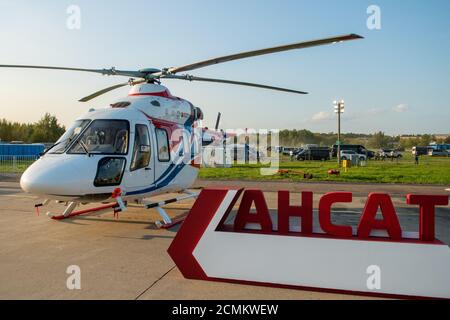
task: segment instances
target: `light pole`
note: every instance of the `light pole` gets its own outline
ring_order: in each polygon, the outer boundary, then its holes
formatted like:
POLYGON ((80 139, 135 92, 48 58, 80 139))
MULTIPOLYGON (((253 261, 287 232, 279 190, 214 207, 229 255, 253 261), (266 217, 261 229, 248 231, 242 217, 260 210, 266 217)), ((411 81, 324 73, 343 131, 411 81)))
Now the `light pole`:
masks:
POLYGON ((341 157, 340 153, 341 149, 341 136, 340 138, 341 132, 341 124, 340 126, 341 118, 341 114, 344 113, 344 100, 340 100, 342 101, 335 101, 333 102, 334 106, 334 112, 337 113, 338 119, 338 131, 337 150, 337 156, 339 168, 341 165, 341 157))

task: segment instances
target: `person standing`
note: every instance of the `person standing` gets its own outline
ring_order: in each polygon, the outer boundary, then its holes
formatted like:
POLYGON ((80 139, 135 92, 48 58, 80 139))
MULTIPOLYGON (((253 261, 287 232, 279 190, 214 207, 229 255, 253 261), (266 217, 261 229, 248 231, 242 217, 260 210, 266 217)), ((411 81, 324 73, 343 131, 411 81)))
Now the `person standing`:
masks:
POLYGON ((417 150, 415 152, 415 165, 419 165, 419 154, 417 150))

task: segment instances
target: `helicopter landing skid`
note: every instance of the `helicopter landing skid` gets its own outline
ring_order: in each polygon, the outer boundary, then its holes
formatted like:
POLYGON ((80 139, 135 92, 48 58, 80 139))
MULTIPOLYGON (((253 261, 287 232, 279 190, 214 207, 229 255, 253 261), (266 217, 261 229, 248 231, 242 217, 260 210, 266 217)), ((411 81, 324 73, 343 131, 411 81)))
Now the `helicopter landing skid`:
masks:
MULTIPOLYGON (((74 211, 79 204, 78 202, 69 202, 64 210, 63 214, 54 215, 53 213, 47 211, 47 216, 54 220, 62 220, 95 212, 98 213, 108 210, 113 209, 115 218, 117 217, 119 212, 127 211, 127 203, 121 198, 121 191, 118 189, 111 195, 115 202, 96 207, 83 210, 74 211)), ((196 198, 199 194, 185 190, 182 192, 186 195, 158 202, 143 202, 144 208, 148 209, 155 208, 163 220, 154 222, 158 228, 167 229, 171 228, 183 222, 186 217, 175 218, 177 219, 171 219, 162 206, 191 198, 196 198)), ((39 207, 47 205, 49 201, 46 200, 44 203, 35 205, 37 212, 39 207)))
POLYGON ((167 213, 162 207, 163 206, 168 204, 177 202, 191 198, 197 198, 199 194, 188 191, 183 191, 186 195, 166 200, 158 202, 149 203, 144 202, 144 208, 149 209, 153 208, 157 210, 163 221, 156 221, 155 224, 158 228, 169 229, 183 222, 186 217, 177 218, 172 220, 167 213))
POLYGON ((50 216, 54 220, 61 220, 74 217, 80 215, 96 212, 98 213, 99 212, 111 209, 113 209, 115 214, 122 211, 118 203, 113 203, 93 208, 82 210, 77 211, 73 211, 74 207, 75 209, 76 204, 75 202, 71 202, 68 206, 65 211, 62 215, 54 215, 53 217, 49 211, 46 215, 50 216))
POLYGON ((75 202, 69 202, 63 214, 61 215, 54 215, 50 212, 47 212, 47 216, 51 217, 54 220, 61 220, 69 218, 76 216, 94 212, 99 212, 111 209, 115 210, 114 211, 114 215, 117 219, 119 212, 125 211, 127 210, 126 203, 122 198, 122 192, 120 188, 116 188, 111 196, 116 202, 97 207, 83 210, 75 211, 74 210, 79 203, 75 202))

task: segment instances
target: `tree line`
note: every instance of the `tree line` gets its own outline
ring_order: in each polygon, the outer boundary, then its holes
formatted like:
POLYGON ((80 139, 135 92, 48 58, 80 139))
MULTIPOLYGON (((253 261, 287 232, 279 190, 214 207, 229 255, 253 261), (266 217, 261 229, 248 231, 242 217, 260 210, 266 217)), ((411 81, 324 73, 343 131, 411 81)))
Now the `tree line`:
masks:
POLYGON ((64 126, 60 124, 55 116, 46 113, 40 120, 34 123, 26 123, 12 122, 5 119, 0 119, 0 141, 4 142, 21 141, 27 143, 54 143, 66 130, 64 126))
MULTIPOLYGON (((363 145, 369 148, 377 149, 384 148, 410 149, 415 146, 428 146, 431 142, 435 142, 439 144, 444 143, 450 143, 450 136, 445 139, 438 139, 433 135, 428 134, 405 137, 397 136, 390 136, 381 131, 371 134, 367 134, 347 133, 341 134, 341 142, 344 144, 350 144, 363 145)), ((337 134, 332 132, 330 133, 314 133, 308 130, 297 130, 281 130, 279 136, 279 141, 282 146, 297 147, 307 144, 315 144, 323 146, 330 146, 336 144, 337 138, 337 134)))
MULTIPOLYGON (((28 143, 35 143, 39 142, 48 143, 54 143, 65 131, 65 127, 58 123, 57 118, 53 115, 46 113, 40 120, 35 123, 27 124, 16 122, 12 122, 5 119, 0 120, 0 141, 6 142, 17 141, 22 141, 28 143)), ((431 142, 442 143, 450 143, 450 136, 445 139, 438 139, 433 135, 428 134, 412 136, 405 138, 398 136, 390 136, 381 131, 371 134, 346 133, 341 134, 341 141, 345 144, 352 144, 363 145, 369 148, 377 149, 382 148, 390 148, 409 149, 415 146, 428 146, 431 142)), ((284 146, 297 147, 307 144, 316 144, 324 146, 330 146, 336 143, 337 139, 337 134, 332 132, 328 133, 314 133, 306 129, 298 130, 280 130, 279 137, 280 144, 284 146)))

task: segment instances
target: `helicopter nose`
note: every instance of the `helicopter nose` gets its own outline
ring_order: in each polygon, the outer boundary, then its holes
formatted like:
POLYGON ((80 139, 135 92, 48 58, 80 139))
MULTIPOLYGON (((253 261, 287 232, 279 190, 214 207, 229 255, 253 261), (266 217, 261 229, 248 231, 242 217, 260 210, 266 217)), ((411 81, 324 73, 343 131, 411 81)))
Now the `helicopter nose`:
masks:
POLYGON ((51 194, 53 190, 49 181, 50 181, 46 176, 46 175, 41 173, 38 175, 35 174, 35 170, 29 168, 25 171, 20 180, 20 185, 23 191, 27 192, 32 194, 39 195, 51 194))
POLYGON ((78 170, 72 163, 64 161, 44 157, 38 160, 29 167, 23 174, 20 180, 21 187, 25 192, 37 195, 79 195, 82 184, 79 178, 80 176, 78 170))

